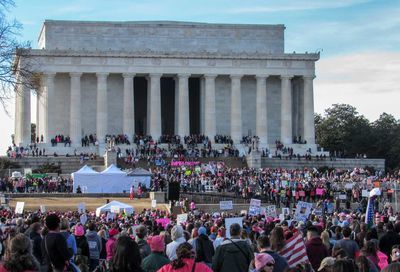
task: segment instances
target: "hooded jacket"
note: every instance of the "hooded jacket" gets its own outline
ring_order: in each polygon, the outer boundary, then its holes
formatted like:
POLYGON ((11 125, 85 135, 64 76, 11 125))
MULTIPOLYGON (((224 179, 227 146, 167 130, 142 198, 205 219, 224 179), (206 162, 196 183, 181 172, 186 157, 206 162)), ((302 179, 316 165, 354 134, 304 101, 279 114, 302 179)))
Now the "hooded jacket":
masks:
POLYGON ((214 247, 212 242, 208 237, 207 235, 201 234, 195 239, 196 247, 195 245, 196 253, 196 261, 199 262, 212 263, 212 258, 214 254, 214 247))
POLYGON ((216 252, 213 258, 212 267, 214 272, 239 272, 248 271, 250 263, 254 257, 254 255, 247 241, 240 239, 228 239, 223 241, 220 246, 216 250, 216 252))
POLYGON ((88 231, 88 234, 87 232, 86 236, 88 242, 90 255, 90 259, 95 259, 93 260, 99 259, 101 250, 102 250, 102 244, 101 239, 96 232, 97 231, 88 231))

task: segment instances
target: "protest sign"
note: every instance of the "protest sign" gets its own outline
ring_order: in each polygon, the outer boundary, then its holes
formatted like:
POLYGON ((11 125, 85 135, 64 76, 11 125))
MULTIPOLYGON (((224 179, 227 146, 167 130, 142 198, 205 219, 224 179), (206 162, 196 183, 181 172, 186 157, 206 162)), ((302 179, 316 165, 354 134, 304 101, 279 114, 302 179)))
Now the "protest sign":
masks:
POLYGON ((318 188, 316 190, 316 195, 322 196, 324 193, 324 189, 318 188))
POLYGON ((232 210, 233 208, 233 201, 220 201, 220 210, 232 210))
POLYGON ((80 223, 84 225, 85 225, 88 219, 86 214, 82 214, 80 217, 80 223))
POLYGON ((132 215, 133 212, 132 209, 125 209, 124 207, 124 213, 127 217, 128 216, 132 215))
POLYGON ((270 205, 266 207, 265 208, 265 216, 268 217, 273 217, 275 218, 277 216, 276 207, 275 205, 270 205))
POLYGON ((254 206, 259 207, 261 206, 261 200, 257 199, 251 199, 250 204, 250 206, 254 206))
POLYGON ((317 208, 314 210, 314 214, 318 216, 320 216, 324 213, 323 212, 322 208, 317 208))
POLYGON ((282 214, 285 215, 285 216, 290 214, 290 209, 288 208, 282 208, 282 214))
POLYGON ((188 215, 186 212, 185 214, 181 214, 177 215, 177 225, 180 225, 187 222, 188 216, 188 215))
POLYGON ((345 184, 345 189, 350 190, 353 188, 353 183, 349 183, 345 184))
POLYGON ((85 203, 79 203, 78 206, 78 213, 84 213, 86 209, 85 203))
POLYGON ((362 190, 362 197, 369 197, 369 191, 367 190, 362 190))
POLYGON ((241 217, 235 217, 233 218, 225 218, 226 235, 227 238, 231 238, 230 230, 230 226, 233 224, 238 223, 242 228, 243 226, 243 218, 241 217))
POLYGON ((41 213, 46 213, 46 209, 45 205, 40 205, 40 209, 41 213))
POLYGON ((111 206, 110 209, 111 213, 114 213, 119 214, 120 212, 120 207, 118 206, 111 206))
POLYGON ((334 204, 332 203, 328 203, 327 206, 327 213, 329 214, 333 214, 334 210, 334 204))
POLYGON ((23 214, 24 206, 25 202, 18 202, 16 203, 15 212, 17 214, 23 214))
POLYGON ((313 204, 311 203, 299 201, 297 204, 296 211, 295 210, 294 220, 298 221, 302 221, 305 222, 308 218, 311 212, 311 211, 313 204))
POLYGON ((261 211, 261 207, 254 206, 250 206, 248 211, 248 215, 253 216, 259 215, 261 211))
POLYGON ((156 208, 157 204, 157 200, 155 199, 154 198, 151 202, 151 206, 152 208, 156 208))
POLYGON ((347 198, 346 194, 340 194, 339 197, 340 200, 346 200, 347 198))

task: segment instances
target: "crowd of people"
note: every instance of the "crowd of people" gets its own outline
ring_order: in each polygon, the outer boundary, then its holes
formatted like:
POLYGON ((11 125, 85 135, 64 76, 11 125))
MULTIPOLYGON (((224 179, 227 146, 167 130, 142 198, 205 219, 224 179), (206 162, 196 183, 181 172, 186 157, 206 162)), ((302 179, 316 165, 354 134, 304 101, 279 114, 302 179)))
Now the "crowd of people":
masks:
POLYGON ((2 246, 0 271, 161 271, 194 271, 241 272, 245 271, 260 272, 302 272, 306 271, 341 272, 377 272, 381 271, 388 272, 400 271, 400 215, 391 209, 375 209, 371 222, 365 223, 365 213, 353 210, 341 211, 337 210, 317 215, 316 209, 303 221, 294 219, 293 214, 287 214, 283 218, 259 213, 251 215, 247 212, 235 213, 222 212, 206 213, 194 208, 187 211, 187 218, 178 222, 177 216, 158 209, 147 209, 131 214, 122 213, 116 214, 96 214, 92 211, 80 212, 49 212, 45 214, 40 211, 26 211, 22 214, 17 214, 7 209, 0 210, 0 240, 2 246), (227 225, 228 219, 241 217, 240 223, 227 225), (296 246, 292 246, 292 241, 296 241, 296 246))
POLYGON ((44 176, 39 178, 32 177, 20 178, 16 178, 8 177, 0 178, 0 192, 5 193, 72 193, 73 189, 73 180, 70 178, 60 177, 44 176))

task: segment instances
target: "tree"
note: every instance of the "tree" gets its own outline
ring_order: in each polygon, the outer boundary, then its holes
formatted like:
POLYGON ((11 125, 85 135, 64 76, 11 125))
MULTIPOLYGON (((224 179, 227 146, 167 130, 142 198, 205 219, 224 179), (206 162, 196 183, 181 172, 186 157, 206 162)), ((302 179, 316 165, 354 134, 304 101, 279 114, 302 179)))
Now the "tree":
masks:
POLYGON ((339 151, 348 156, 353 156, 364 153, 368 154, 371 138, 371 128, 368 120, 362 115, 358 113, 355 107, 345 104, 335 104, 325 111, 325 116, 317 115, 315 119, 316 127, 316 132, 317 142, 326 149, 332 151, 339 151))
POLYGON ((0 0, 0 102, 4 105, 5 101, 13 96, 14 92, 18 90, 17 86, 21 84, 33 88, 35 84, 29 62, 19 61, 24 58, 29 59, 30 47, 30 42, 20 42, 17 38, 23 26, 16 20, 8 20, 6 14, 10 8, 15 6, 14 0, 0 0))

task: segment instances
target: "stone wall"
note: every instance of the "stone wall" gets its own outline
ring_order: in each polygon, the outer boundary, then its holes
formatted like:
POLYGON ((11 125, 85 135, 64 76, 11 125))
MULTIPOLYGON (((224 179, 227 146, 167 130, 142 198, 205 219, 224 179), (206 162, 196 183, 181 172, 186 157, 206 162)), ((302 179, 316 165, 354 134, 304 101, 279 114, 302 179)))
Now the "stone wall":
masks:
POLYGON ((178 22, 96 22, 70 21, 60 21, 46 20, 39 36, 39 49, 79 50, 122 51, 135 51, 148 50, 160 52, 192 52, 251 53, 280 54, 284 53, 284 25, 251 25, 217 24, 178 22))
POLYGON ((385 159, 338 159, 334 161, 330 161, 329 158, 323 161, 317 161, 314 159, 311 161, 292 159, 293 160, 279 159, 272 159, 263 157, 262 160, 262 167, 265 168, 280 168, 280 167, 292 169, 311 168, 316 168, 325 167, 344 169, 352 169, 356 167, 373 167, 378 170, 385 170, 385 159))

